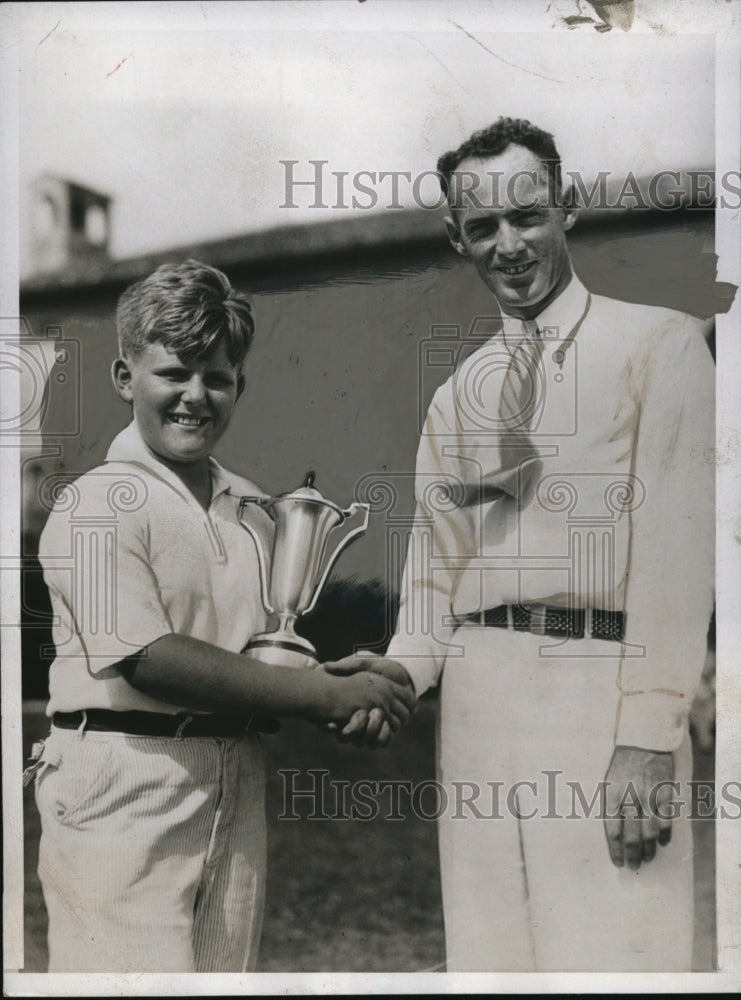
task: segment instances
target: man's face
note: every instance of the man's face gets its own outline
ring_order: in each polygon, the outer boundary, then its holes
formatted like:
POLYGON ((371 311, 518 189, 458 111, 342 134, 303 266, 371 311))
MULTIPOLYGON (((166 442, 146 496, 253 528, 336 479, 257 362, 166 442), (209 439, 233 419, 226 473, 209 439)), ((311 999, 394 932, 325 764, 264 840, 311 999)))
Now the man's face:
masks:
POLYGON ((243 380, 239 370, 232 365, 222 344, 205 358, 186 362, 159 341, 148 345, 138 357, 126 360, 118 359, 113 366, 114 385, 121 398, 133 404, 134 415, 143 438, 150 449, 168 465, 193 465, 207 462, 210 453, 227 428, 236 401, 242 389, 243 380))
POLYGON ((575 212, 554 204, 549 187, 547 169, 538 156, 522 146, 510 145, 502 154, 484 159, 474 158, 462 161, 451 179, 451 219, 446 220, 450 241, 458 253, 471 259, 481 277, 506 313, 523 318, 534 318, 567 286, 572 272, 565 233, 575 222, 575 212))

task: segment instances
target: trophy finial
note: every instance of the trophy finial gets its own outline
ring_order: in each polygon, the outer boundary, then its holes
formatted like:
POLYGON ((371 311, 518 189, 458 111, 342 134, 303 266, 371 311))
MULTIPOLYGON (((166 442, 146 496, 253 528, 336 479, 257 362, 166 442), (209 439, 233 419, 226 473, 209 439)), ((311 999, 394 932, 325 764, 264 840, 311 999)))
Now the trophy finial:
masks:
POLYGON ((306 475, 304 481, 302 485, 303 488, 313 488, 315 482, 316 474, 314 470, 309 470, 306 475))

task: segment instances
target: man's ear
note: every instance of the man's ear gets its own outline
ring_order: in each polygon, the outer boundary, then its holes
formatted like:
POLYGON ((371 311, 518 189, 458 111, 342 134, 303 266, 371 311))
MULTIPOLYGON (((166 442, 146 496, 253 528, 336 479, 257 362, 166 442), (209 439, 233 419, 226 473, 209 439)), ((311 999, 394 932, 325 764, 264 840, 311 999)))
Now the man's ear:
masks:
POLYGON ((570 230, 574 225, 577 219, 579 210, 576 205, 566 205, 562 207, 563 217, 563 225, 564 231, 570 230))
POLYGON ((570 230, 576 221, 579 210, 579 204, 576 190, 573 184, 569 187, 564 187, 562 194, 560 207, 563 214, 563 225, 564 231, 570 230))
POLYGON ((238 399, 242 394, 245 388, 246 381, 243 372, 240 371, 237 377, 236 390, 236 399, 238 399))
POLYGON ((111 369, 111 375, 113 386, 118 396, 126 403, 132 403, 133 397, 131 386, 131 378, 132 378, 130 366, 126 359, 119 357, 113 363, 111 369))
POLYGON ((469 252, 463 241, 461 233, 453 217, 446 217, 445 220, 446 231, 449 241, 457 253, 464 257, 468 256, 469 252))

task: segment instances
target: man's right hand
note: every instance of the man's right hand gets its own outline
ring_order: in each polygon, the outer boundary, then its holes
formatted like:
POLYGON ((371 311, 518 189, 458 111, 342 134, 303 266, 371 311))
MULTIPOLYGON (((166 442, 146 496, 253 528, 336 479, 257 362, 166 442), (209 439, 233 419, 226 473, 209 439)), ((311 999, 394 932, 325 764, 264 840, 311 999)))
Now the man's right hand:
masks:
POLYGON ((362 670, 351 673, 343 672, 333 678, 331 702, 328 721, 347 728, 349 720, 362 714, 367 718, 374 717, 380 718, 382 723, 395 733, 408 719, 415 701, 410 687, 399 684, 380 673, 362 670))
MULTIPOLYGON (((412 682, 406 669, 397 661, 364 651, 354 656, 350 656, 338 661, 322 664, 321 669, 336 676, 347 676, 362 671, 367 671, 378 674, 401 686, 411 699, 410 708, 413 708, 416 697, 412 682)), ((356 745, 377 748, 386 746, 401 726, 393 719, 386 719, 381 711, 375 708, 369 710, 362 708, 356 710, 338 734, 338 740, 342 742, 351 742, 356 745)))

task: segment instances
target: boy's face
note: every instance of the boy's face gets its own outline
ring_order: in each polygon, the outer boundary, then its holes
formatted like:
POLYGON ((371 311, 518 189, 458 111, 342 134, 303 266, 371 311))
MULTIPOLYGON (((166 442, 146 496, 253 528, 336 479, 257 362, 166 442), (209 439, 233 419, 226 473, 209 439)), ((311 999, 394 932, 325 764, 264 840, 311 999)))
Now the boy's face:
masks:
POLYGON ((243 388, 243 375, 230 363, 223 345, 202 359, 185 362, 160 342, 153 342, 135 359, 116 359, 112 371, 114 385, 119 396, 133 405, 134 415, 143 438, 150 449, 168 464, 189 465, 206 462, 212 450, 228 426, 236 401, 243 388))

